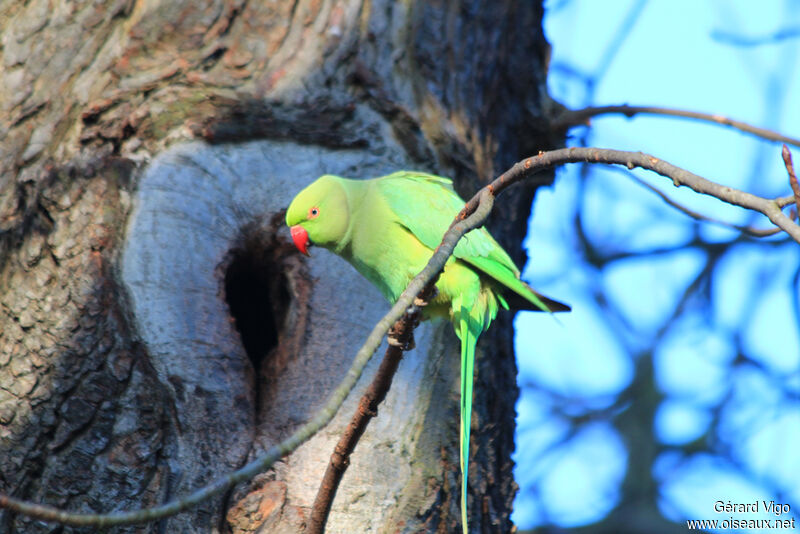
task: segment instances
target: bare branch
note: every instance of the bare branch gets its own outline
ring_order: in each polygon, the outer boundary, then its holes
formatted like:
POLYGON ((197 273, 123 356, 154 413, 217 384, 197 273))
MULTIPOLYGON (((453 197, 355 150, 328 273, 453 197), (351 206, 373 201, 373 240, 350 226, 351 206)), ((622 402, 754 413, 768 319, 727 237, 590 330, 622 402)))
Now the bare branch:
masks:
POLYGON ((638 114, 650 114, 695 119, 731 127, 767 140, 786 143, 800 148, 800 139, 789 137, 774 131, 758 127, 720 115, 669 108, 649 106, 610 105, 608 106, 589 107, 577 110, 568 110, 559 114, 551 124, 551 128, 556 131, 565 131, 575 126, 588 125, 591 117, 607 114, 621 114, 630 118, 638 114))
POLYGON ((794 195, 794 197, 798 213, 800 213, 800 184, 799 184, 794 170, 791 153, 785 143, 782 149, 782 155, 789 178, 789 182, 794 195))
POLYGON ((413 349, 413 330, 418 324, 421 318, 421 310, 434 295, 438 273, 426 287, 415 304, 389 332, 389 345, 379 368, 372 382, 363 395, 355 412, 333 451, 312 508, 306 534, 321 534, 324 530, 327 519, 340 482, 349 464, 350 457, 372 418, 377 415, 377 408, 386 397, 405 350, 413 349), (397 327, 402 322, 401 328, 397 327))
MULTIPOLYGON (((781 211, 782 198, 776 199, 768 199, 713 182, 650 155, 639 152, 631 152, 608 149, 572 147, 542 153, 519 162, 486 187, 491 192, 496 195, 509 186, 531 175, 563 164, 580 162, 624 165, 630 169, 638 167, 653 171, 663 176, 670 178, 676 187, 684 185, 699 193, 715 197, 725 202, 765 214, 777 226, 786 232, 800 244, 800 227, 781 211)), ((473 208, 477 205, 477 197, 473 197, 464 209, 473 208)))
POLYGON ((774 235, 782 231, 781 228, 776 227, 774 228, 762 229, 739 225, 716 219, 693 210, 676 201, 661 190, 652 185, 630 172, 626 172, 625 175, 656 194, 664 200, 664 202, 691 217, 695 219, 730 228, 754 237, 766 237, 774 235))
POLYGON ((777 43, 785 40, 794 39, 800 36, 800 28, 794 27, 787 27, 778 30, 770 34, 759 36, 754 36, 740 35, 725 31, 719 30, 712 31, 711 37, 718 42, 741 47, 752 47, 777 43))

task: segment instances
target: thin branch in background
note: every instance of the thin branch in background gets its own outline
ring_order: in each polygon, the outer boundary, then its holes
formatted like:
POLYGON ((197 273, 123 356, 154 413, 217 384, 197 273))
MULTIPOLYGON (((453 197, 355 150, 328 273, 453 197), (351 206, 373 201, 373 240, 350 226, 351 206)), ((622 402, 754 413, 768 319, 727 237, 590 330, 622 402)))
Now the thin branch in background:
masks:
MULTIPOLYGON (((645 0, 637 0, 637 2, 632 2, 625 16, 620 21, 616 30, 613 34, 613 39, 606 43, 605 49, 601 53, 593 72, 587 73, 573 65, 562 63, 554 63, 548 67, 551 73, 556 72, 580 80, 590 94, 594 92, 596 82, 605 74, 634 28, 638 19, 646 6, 645 0)), ((548 11, 553 11, 548 5, 548 11)))
POLYGON ((693 210, 676 201, 661 190, 630 172, 625 172, 625 175, 659 196, 664 202, 691 217, 695 219, 707 222, 736 230, 745 234, 756 237, 766 237, 774 235, 782 231, 779 227, 765 229, 761 229, 739 225, 716 219, 693 210))
POLYGON ((792 157, 788 147, 784 143, 782 150, 782 155, 789 178, 789 182, 794 195, 795 202, 798 214, 800 214, 800 185, 798 182, 793 166, 792 157))
POLYGON ((378 407, 386 397, 404 352, 413 348, 413 329, 421 320, 421 310, 434 295, 437 275, 426 287, 415 304, 404 317, 404 330, 392 329, 389 333, 389 344, 379 368, 372 382, 361 398, 359 404, 348 425, 335 447, 317 493, 309 518, 306 534, 323 534, 331 507, 341 480, 350 462, 350 457, 372 418, 376 416, 378 407))
POLYGON ((621 49, 623 44, 637 26, 636 22, 641 15, 648 2, 644 0, 639 0, 636 2, 632 2, 624 17, 619 23, 617 29, 613 34, 613 38, 608 42, 606 47, 599 59, 592 75, 593 80, 599 80, 607 71, 621 49))
POLYGON ((575 126, 588 125, 591 118, 597 116, 607 114, 622 114, 629 118, 639 114, 647 114, 668 116, 700 120, 731 127, 764 139, 777 142, 782 142, 800 148, 800 139, 792 138, 771 130, 755 126, 720 115, 669 108, 649 106, 610 105, 608 106, 588 107, 583 109, 562 111, 551 122, 551 128, 557 132, 565 131, 575 126))
POLYGON ((739 35, 725 31, 719 30, 713 30, 710 37, 720 43, 743 47, 751 47, 769 44, 774 44, 786 40, 800 38, 800 27, 789 27, 778 30, 771 34, 762 36, 751 36, 739 35))

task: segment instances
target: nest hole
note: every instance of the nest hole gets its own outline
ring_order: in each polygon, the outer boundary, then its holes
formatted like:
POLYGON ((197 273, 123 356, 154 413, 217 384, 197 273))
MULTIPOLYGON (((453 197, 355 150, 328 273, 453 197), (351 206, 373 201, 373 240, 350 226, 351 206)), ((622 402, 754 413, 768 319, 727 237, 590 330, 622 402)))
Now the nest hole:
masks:
POLYGON ((298 338, 297 325, 305 321, 288 321, 289 316, 298 314, 298 299, 303 297, 304 291, 298 292, 298 282, 307 279, 304 266, 295 248, 277 232, 282 226, 282 214, 277 214, 267 226, 258 221, 244 227, 236 244, 230 251, 224 266, 224 293, 234 324, 253 369, 255 380, 255 399, 256 413, 260 414, 277 380, 296 350, 296 343, 286 342, 298 338))

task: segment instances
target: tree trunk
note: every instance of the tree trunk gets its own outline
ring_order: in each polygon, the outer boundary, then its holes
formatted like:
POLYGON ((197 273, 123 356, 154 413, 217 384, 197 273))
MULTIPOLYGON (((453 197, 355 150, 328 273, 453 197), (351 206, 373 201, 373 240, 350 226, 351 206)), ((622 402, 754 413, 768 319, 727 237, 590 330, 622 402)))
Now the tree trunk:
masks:
MULTIPOLYGON (((341 260, 321 250, 306 261, 288 243, 280 212, 303 186, 324 172, 364 178, 408 167, 451 176, 464 196, 519 158, 551 147, 545 132, 545 43, 541 31, 541 7, 532 2, 463 2, 172 0, 121 0, 58 2, 34 0, 0 4, 0 107, 0 488, 11 495, 76 511, 108 512, 156 505, 182 495, 238 467, 310 419, 339 382, 368 331, 387 307, 377 292, 341 260)), ((357 449, 335 502, 327 532, 451 532, 459 526, 458 411, 458 345, 449 325, 433 323, 417 332, 417 349, 406 355, 388 398, 357 449)), ((331 450, 375 367, 371 366, 333 423, 269 472, 223 496, 161 523, 113 529, 117 532, 301 532, 331 450)), ((481 338, 471 452, 469 515, 476 532, 510 531, 515 384, 511 316, 505 315, 481 338)), ((532 193, 520 187, 503 198, 490 227, 519 263, 532 193)), ((60 532, 57 527, 2 511, 0 532, 60 532)))

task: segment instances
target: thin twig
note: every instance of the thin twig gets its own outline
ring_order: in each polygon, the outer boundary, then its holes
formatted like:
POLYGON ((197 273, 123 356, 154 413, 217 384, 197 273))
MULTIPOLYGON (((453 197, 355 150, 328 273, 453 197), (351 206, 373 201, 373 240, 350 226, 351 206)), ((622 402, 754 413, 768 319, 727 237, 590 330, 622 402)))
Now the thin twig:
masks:
POLYGON ((798 214, 800 214, 800 185, 798 182, 793 166, 791 153, 785 143, 782 148, 782 156, 789 176, 789 180, 794 196, 798 214))
POLYGON ((762 229, 730 223, 726 221, 720 220, 695 211, 681 204, 673 199, 661 190, 632 173, 621 170, 628 177, 659 196, 664 202, 691 217, 695 219, 700 220, 736 230, 742 233, 755 237, 766 237, 771 236, 783 231, 782 229, 777 227, 773 228, 762 229))
POLYGON ((776 204, 781 208, 783 208, 791 204, 795 203, 795 196, 793 195, 789 195, 791 196, 787 196, 776 198, 775 200, 776 204))
POLYGON ((570 110, 560 113, 551 124, 551 128, 555 131, 565 131, 574 126, 587 125, 590 118, 600 115, 609 114, 621 114, 631 118, 637 114, 650 114, 695 119, 731 127, 767 140, 786 143, 800 148, 800 139, 789 137, 774 131, 759 127, 720 115, 669 108, 650 106, 611 105, 605 106, 589 107, 577 110, 570 110))
POLYGON ((785 27, 767 35, 755 36, 742 35, 731 33, 721 30, 712 31, 711 35, 712 39, 725 44, 742 47, 753 47, 781 42, 782 40, 794 39, 800 36, 800 28, 794 27, 785 27))
POLYGON ((340 482, 350 462, 350 457, 372 418, 376 416, 378 407, 386 397, 404 352, 413 348, 413 329, 420 321, 422 308, 426 306, 435 291, 437 275, 426 287, 418 300, 402 318, 402 328, 393 328, 389 333, 390 342, 380 366, 372 382, 361 398, 358 406, 347 427, 341 436, 333 452, 319 488, 310 515, 306 534, 323 534, 328 516, 340 482))

